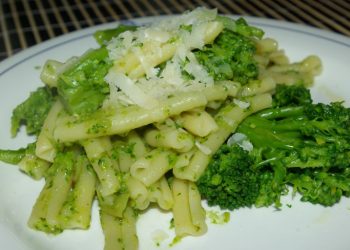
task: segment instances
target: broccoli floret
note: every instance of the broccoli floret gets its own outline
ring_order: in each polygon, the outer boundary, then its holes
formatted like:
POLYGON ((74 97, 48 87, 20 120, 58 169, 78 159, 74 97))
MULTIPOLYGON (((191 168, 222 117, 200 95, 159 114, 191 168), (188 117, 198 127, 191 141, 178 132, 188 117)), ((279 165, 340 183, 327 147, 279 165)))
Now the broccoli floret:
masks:
POLYGON ((303 170, 299 169, 295 169, 295 171, 290 171, 287 177, 287 181, 292 185, 294 189, 294 193, 299 192, 302 196, 301 200, 306 202, 310 202, 316 204, 321 204, 325 206, 330 206, 340 201, 342 196, 350 197, 350 168, 340 170, 338 169, 330 169, 332 170, 324 169, 320 170, 316 169, 309 169, 303 170))
POLYGON ((254 27, 248 26, 244 19, 239 19, 235 21, 229 18, 221 17, 218 19, 223 22, 225 28, 212 44, 208 44, 201 49, 194 52, 199 63, 203 65, 211 76, 216 80, 230 80, 237 81, 245 85, 250 80, 256 79, 258 75, 258 67, 254 57, 256 51, 256 47, 253 38, 257 37, 261 38, 263 34, 261 30, 254 27))
MULTIPOLYGON (((348 190, 341 185, 342 179, 350 181, 348 173, 350 166, 350 117, 350 109, 345 107, 340 103, 320 104, 312 104, 308 94, 303 93, 301 87, 284 87, 278 89, 275 96, 279 98, 283 96, 290 97, 291 106, 278 106, 263 111, 247 118, 238 128, 239 132, 245 134, 252 144, 262 152, 262 164, 274 165, 281 164, 286 168, 286 178, 289 184, 293 185, 303 196, 302 200, 325 205, 331 205, 338 201, 348 190), (300 95, 299 99, 292 97, 300 95)), ((279 104, 284 103, 277 100, 279 104)))
POLYGON ((276 91, 273 98, 273 107, 292 106, 296 106, 313 103, 312 102, 312 100, 311 95, 309 89, 305 88, 302 84, 298 84, 289 86, 280 84, 276 86, 276 91))
POLYGON ((40 87, 35 91, 30 93, 30 96, 22 103, 17 106, 13 111, 11 119, 11 133, 13 137, 17 135, 19 129, 22 124, 26 125, 26 130, 27 134, 32 135, 37 135, 40 131, 47 115, 53 103, 54 99, 53 95, 51 90, 46 87, 40 87))
POLYGON ((234 209, 239 207, 250 206, 254 203, 257 197, 259 188, 258 181, 258 177, 251 167, 253 163, 253 158, 249 156, 248 152, 237 146, 230 147, 224 144, 214 155, 209 165, 204 173, 197 182, 198 188, 203 197, 207 200, 209 205, 218 205, 224 209, 234 209))
POLYGON ((294 192, 299 192, 302 196, 301 200, 328 206, 338 202, 342 196, 350 196, 350 109, 344 107, 342 103, 320 104, 313 104, 309 91, 304 87, 299 85, 278 87, 274 96, 274 106, 246 118, 237 128, 237 132, 244 134, 253 146, 251 152, 245 152, 236 145, 230 146, 224 145, 213 158, 198 183, 202 196, 208 200, 209 205, 219 205, 225 208, 233 209, 246 206, 255 205, 256 207, 273 205, 280 207, 280 197, 288 192, 287 185, 294 186, 294 192), (249 186, 238 185, 241 189, 231 195, 227 187, 235 186, 246 182, 250 181, 249 186))
POLYGON ((206 170, 197 182, 198 188, 202 196, 207 200, 209 205, 218 205, 223 209, 228 209, 232 210, 242 207, 251 207, 253 204, 259 207, 264 206, 268 206, 274 203, 279 207, 279 201, 282 191, 280 190, 285 190, 285 184, 279 181, 281 175, 280 170, 268 170, 264 168, 258 168, 256 165, 256 157, 255 153, 250 153, 237 145, 228 146, 224 143, 214 155, 206 170))

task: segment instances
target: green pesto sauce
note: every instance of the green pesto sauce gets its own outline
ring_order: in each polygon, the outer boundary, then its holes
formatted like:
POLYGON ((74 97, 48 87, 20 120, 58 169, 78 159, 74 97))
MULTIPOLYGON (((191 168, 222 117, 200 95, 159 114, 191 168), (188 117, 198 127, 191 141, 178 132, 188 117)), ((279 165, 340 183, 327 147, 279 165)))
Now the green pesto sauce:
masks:
POLYGON ((206 214, 208 218, 209 218, 211 223, 216 224, 225 224, 229 222, 230 220, 230 213, 228 212, 223 212, 223 213, 216 211, 206 211, 206 214))
POLYGON ((105 119, 106 120, 101 120, 97 123, 92 124, 88 129, 87 132, 89 134, 106 134, 110 128, 111 126, 111 122, 109 120, 105 119))

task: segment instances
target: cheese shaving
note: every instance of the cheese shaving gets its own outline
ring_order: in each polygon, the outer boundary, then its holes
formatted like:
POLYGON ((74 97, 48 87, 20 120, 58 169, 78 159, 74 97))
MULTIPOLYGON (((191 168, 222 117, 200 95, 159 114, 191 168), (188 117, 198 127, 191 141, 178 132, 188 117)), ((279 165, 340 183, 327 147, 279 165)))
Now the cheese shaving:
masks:
POLYGON ((250 104, 249 102, 245 102, 237 99, 234 99, 233 102, 242 109, 245 109, 249 108, 250 104))
POLYGON ((198 61, 192 51, 194 49, 202 49, 205 43, 206 28, 209 22, 213 22, 216 18, 217 14, 217 10, 208 10, 204 8, 197 8, 196 10, 184 14, 175 18, 162 20, 147 26, 140 27, 135 31, 127 31, 122 33, 117 37, 112 39, 107 46, 109 58, 116 63, 110 70, 105 79, 110 85, 110 103, 116 102, 120 102, 127 105, 134 104, 150 109, 158 104, 158 99, 164 98, 179 91, 200 90, 214 83, 214 79, 198 61), (160 72, 159 63, 156 58, 166 58, 171 56, 160 72), (193 79, 189 79, 183 76, 183 72, 187 72, 193 79), (128 62, 128 56, 132 56, 132 63, 128 62), (164 49, 164 45, 173 48, 170 50, 164 49), (171 52, 172 54, 163 54, 171 52))
POLYGON ((110 72, 106 75, 105 79, 109 84, 113 84, 119 88, 124 94, 132 100, 132 102, 138 105, 147 109, 151 109, 156 107, 158 104, 157 100, 153 99, 151 96, 147 95, 138 87, 132 79, 128 78, 125 74, 119 73, 115 71, 108 71, 110 72))
POLYGON ((203 153, 206 155, 210 155, 212 152, 212 150, 206 146, 197 141, 196 140, 195 144, 198 149, 203 153))

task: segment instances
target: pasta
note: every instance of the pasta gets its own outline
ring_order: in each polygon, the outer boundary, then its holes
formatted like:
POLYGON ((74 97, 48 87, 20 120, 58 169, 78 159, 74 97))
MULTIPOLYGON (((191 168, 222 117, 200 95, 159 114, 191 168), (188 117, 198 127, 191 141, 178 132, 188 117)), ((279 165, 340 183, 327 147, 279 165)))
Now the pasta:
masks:
POLYGON ((172 183, 172 187, 174 200, 173 210, 175 231, 178 236, 195 235, 200 235, 205 233, 207 229, 205 222, 205 212, 200 203, 200 196, 195 184, 188 181, 175 178, 172 183))
POLYGON ((56 149, 54 144, 53 133, 55 127, 55 123, 59 114, 62 110, 63 108, 62 104, 58 101, 56 101, 56 102, 51 109, 47 116, 37 140, 36 145, 36 152, 35 152, 38 157, 45 160, 52 163, 56 155, 56 149))
POLYGON ((120 182, 117 176, 117 172, 119 171, 115 165, 115 161, 113 161, 109 155, 109 151, 112 146, 110 141, 108 137, 97 138, 88 140, 81 142, 84 148, 87 156, 93 167, 100 181, 100 191, 105 197, 116 192, 120 189, 120 182))
MULTIPOLYGON (((29 227, 49 233, 57 234, 66 229, 78 228, 87 229, 90 223, 92 201, 97 198, 100 211, 100 219, 105 238, 104 250, 137 250, 139 245, 136 230, 136 223, 139 211, 144 211, 152 204, 165 211, 172 211, 176 235, 182 237, 190 235, 199 236, 207 232, 206 216, 196 182, 205 170, 213 155, 247 116, 271 106, 273 93, 277 84, 293 84, 301 81, 309 85, 321 70, 321 63, 318 57, 310 56, 298 63, 290 63, 287 56, 274 39, 254 37, 249 40, 255 47, 254 61, 257 71, 255 77, 241 76, 223 64, 212 70, 203 64, 196 53, 209 50, 214 42, 227 28, 215 11, 200 8, 174 19, 123 32, 101 46, 101 50, 107 58, 93 58, 92 73, 87 77, 78 58, 73 58, 64 63, 48 60, 41 75, 42 80, 49 88, 57 88, 59 96, 65 91, 59 86, 74 73, 78 75, 73 87, 81 80, 88 86, 92 80, 93 90, 107 86, 108 91, 102 91, 103 100, 96 109, 83 114, 73 113, 67 106, 72 105, 64 98, 56 98, 37 138, 34 153, 25 155, 19 164, 21 170, 38 179, 45 177, 45 184, 34 206, 28 222, 29 227), (109 68, 103 68, 104 64, 109 64, 109 68), (232 75, 226 80, 225 74, 232 75)), ((99 98, 90 95, 92 102, 99 98)), ((83 58, 88 58, 92 53, 88 52, 83 58)), ((69 89, 69 93, 76 91, 69 89)))

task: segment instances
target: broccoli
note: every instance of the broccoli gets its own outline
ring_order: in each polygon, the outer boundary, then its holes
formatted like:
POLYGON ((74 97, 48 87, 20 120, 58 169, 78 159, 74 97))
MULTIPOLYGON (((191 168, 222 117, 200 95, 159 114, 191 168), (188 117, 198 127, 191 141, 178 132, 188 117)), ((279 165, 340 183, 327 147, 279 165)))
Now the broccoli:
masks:
POLYGON ((19 129, 22 124, 26 124, 26 130, 27 134, 32 135, 38 135, 44 122, 47 115, 52 106, 54 101, 54 97, 51 90, 46 87, 40 87, 35 91, 30 93, 30 96, 23 102, 16 107, 13 111, 11 119, 11 133, 13 137, 17 135, 19 129))
POLYGON ((120 24, 118 27, 110 29, 99 30, 94 33, 94 37, 95 39, 101 46, 106 44, 115 37, 116 37, 120 34, 126 31, 133 31, 137 29, 137 26, 127 25, 120 24))
POLYGON ((258 73, 258 65, 254 58, 256 50, 254 39, 263 37, 263 33, 260 29, 250 26, 246 23, 244 19, 239 19, 235 21, 229 18, 223 17, 219 17, 219 21, 223 22, 225 28, 224 29, 215 40, 213 44, 208 44, 201 49, 194 52, 199 63, 203 65, 210 75, 216 80, 230 80, 237 81, 245 85, 250 80, 257 79, 258 73))
POLYGON ((256 207, 273 205, 281 207, 280 197, 288 193, 287 186, 293 186, 294 193, 299 192, 303 201, 329 206, 339 202, 342 196, 350 196, 350 129, 350 109, 345 107, 339 102, 327 104, 313 104, 309 90, 301 85, 288 86, 282 85, 277 87, 272 107, 248 117, 239 125, 236 132, 245 135, 247 140, 253 145, 253 149, 249 152, 239 148, 236 144, 229 146, 224 144, 213 157, 206 170, 197 183, 202 196, 208 200, 209 205, 218 205, 224 208, 232 209, 255 205, 256 207), (243 185, 246 181, 250 185, 243 185), (236 190, 235 194, 232 190, 236 190))
POLYGON ((14 165, 18 165, 20 170, 24 173, 36 180, 40 179, 45 176, 46 171, 49 167, 50 163, 42 159, 38 158, 35 154, 36 144, 34 143, 29 143, 26 148, 22 148, 15 150, 4 150, 0 149, 0 161, 14 165))
POLYGON ((314 204, 321 204, 325 206, 331 206, 336 203, 339 202, 342 196, 349 197, 350 195, 350 167, 342 169, 333 168, 331 169, 293 169, 289 171, 287 178, 287 182, 293 186, 294 193, 298 192, 302 195, 301 200, 306 202, 310 202, 314 204))
POLYGON ((57 87, 59 95, 69 113, 83 117, 88 115, 100 108, 105 98, 109 93, 109 87, 104 78, 112 64, 112 63, 108 58, 108 50, 104 47, 89 51, 79 58, 75 64, 74 64, 58 76, 58 82, 57 87))
POLYGON ((228 209, 232 210, 242 207, 251 207, 252 205, 261 206, 267 206, 274 203, 279 204, 279 198, 282 192, 285 188, 283 184, 279 185, 278 175, 283 175, 283 168, 281 173, 278 173, 282 170, 276 168, 276 171, 272 170, 273 171, 260 168, 255 165, 256 157, 236 144, 229 146, 224 143, 220 148, 213 156, 206 170, 197 182, 198 188, 203 197, 207 200, 209 205, 219 205, 221 209, 228 209))
POLYGON ((26 148, 21 148, 17 150, 6 150, 0 149, 0 161, 11 164, 17 164, 25 157, 26 153, 26 148))

